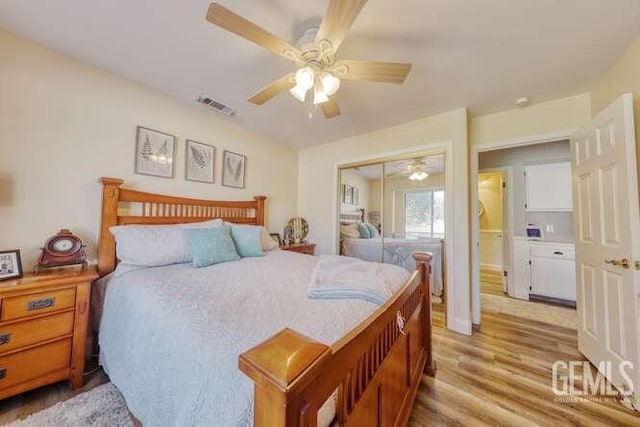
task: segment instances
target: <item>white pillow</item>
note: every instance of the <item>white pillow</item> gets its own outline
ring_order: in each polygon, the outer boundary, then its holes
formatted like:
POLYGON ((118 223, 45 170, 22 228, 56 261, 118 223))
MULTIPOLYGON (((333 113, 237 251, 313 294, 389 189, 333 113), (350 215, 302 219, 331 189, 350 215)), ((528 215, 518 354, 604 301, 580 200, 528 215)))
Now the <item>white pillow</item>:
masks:
POLYGON ((358 224, 356 223, 352 223, 354 224, 342 225, 340 227, 340 236, 342 239, 357 238, 361 238, 361 235, 358 229, 358 224))
POLYGON ((121 264, 150 267, 192 262, 191 253, 182 232, 183 228, 213 228, 223 226, 221 218, 202 222, 170 225, 126 225, 109 227, 116 240, 116 254, 121 264))
POLYGON ((274 240, 270 235, 268 231, 265 227, 262 227, 261 238, 263 251, 268 251, 276 249, 279 247, 279 243, 274 240))

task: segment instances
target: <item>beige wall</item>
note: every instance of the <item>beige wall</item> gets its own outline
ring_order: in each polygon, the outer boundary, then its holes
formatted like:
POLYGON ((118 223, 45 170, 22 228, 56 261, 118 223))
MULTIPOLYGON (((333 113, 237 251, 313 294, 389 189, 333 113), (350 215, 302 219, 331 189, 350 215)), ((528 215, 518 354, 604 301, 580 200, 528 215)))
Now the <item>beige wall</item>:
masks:
POLYGON ((448 298, 449 326, 457 331, 470 332, 469 241, 468 191, 469 187, 468 165, 467 120, 466 109, 461 109, 373 132, 305 149, 299 152, 298 213, 309 221, 311 240, 317 242, 317 253, 335 253, 337 182, 337 164, 385 156, 390 153, 436 144, 451 142, 452 146, 451 158, 454 172, 451 192, 456 196, 451 200, 454 218, 447 237, 451 243, 450 254, 457 267, 452 271, 453 277, 448 298))
POLYGON ((471 118, 469 125, 469 137, 471 146, 487 143, 493 143, 517 138, 556 132, 579 127, 591 117, 591 103, 589 93, 579 95, 537 104, 524 108, 510 110, 471 118))
POLYGON ((484 205, 484 214, 479 218, 480 226, 480 231, 489 231, 502 230, 503 226, 502 201, 501 190, 502 176, 502 172, 489 172, 478 174, 478 195, 479 201, 484 205))
POLYGON ((101 176, 122 177, 129 186, 145 190, 196 197, 222 199, 249 199, 256 194, 268 195, 268 224, 272 231, 281 231, 287 219, 295 213, 297 192, 297 151, 242 129, 213 111, 184 104, 134 83, 12 35, 0 31, 0 141, 2 152, 0 159, 0 224, 4 225, 0 238, 0 249, 22 248, 25 269, 30 269, 45 239, 65 227, 79 234, 87 245, 90 257, 94 257, 100 217, 99 213, 101 192, 97 179, 101 176), (135 132, 138 125, 153 128, 178 136, 175 179, 157 178, 133 174, 135 132), (184 181, 184 142, 186 138, 217 146, 216 184, 206 184, 184 181), (229 149, 247 155, 246 189, 240 190, 219 186, 222 149, 229 149))
POLYGON ((370 190, 370 180, 358 174, 357 170, 351 169, 343 169, 341 175, 341 184, 346 184, 358 189, 359 193, 359 202, 357 205, 349 204, 343 204, 341 208, 343 212, 351 212, 363 208, 368 212, 370 209, 370 198, 369 194, 370 190))
POLYGON ((592 87, 592 107, 594 115, 624 93, 632 93, 634 97, 635 127, 636 133, 636 154, 638 161, 638 168, 640 171, 640 38, 638 38, 630 47, 612 66, 598 82, 592 87))

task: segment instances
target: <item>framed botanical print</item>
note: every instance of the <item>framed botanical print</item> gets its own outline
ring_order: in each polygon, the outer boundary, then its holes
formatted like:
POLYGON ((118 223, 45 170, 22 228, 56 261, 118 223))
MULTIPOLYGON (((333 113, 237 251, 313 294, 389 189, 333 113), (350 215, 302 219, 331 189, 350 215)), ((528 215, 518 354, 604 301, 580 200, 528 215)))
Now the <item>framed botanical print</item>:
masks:
POLYGON ((245 188, 246 160, 246 156, 225 150, 223 152, 222 175, 222 185, 228 187, 241 188, 245 188))
POLYGON ((214 183, 215 147, 190 140, 186 140, 185 148, 186 152, 185 157, 186 161, 185 168, 185 180, 209 183, 214 183))
POLYGON ((176 140, 175 136, 150 129, 142 127, 137 128, 136 142, 135 173, 155 176, 169 178, 173 178, 174 163, 174 159, 176 140))

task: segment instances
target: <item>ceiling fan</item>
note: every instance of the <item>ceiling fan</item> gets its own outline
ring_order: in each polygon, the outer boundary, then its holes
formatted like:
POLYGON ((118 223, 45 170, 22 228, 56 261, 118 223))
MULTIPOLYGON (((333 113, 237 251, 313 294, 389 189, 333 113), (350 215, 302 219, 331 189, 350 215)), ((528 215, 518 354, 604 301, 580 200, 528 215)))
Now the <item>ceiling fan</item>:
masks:
POLYGON ((321 107, 326 118, 332 118, 341 114, 335 96, 340 86, 340 80, 360 80, 390 83, 403 83, 411 68, 411 64, 407 63, 376 62, 349 60, 336 60, 335 55, 348 31, 366 3, 366 0, 330 0, 329 6, 320 26, 308 29, 297 43, 297 48, 215 2, 210 4, 206 18, 210 22, 259 45, 272 52, 296 63, 298 70, 288 74, 273 82, 249 98, 248 101, 260 106, 278 94, 287 90, 296 98, 302 102, 306 101, 309 91, 312 95, 312 102, 321 107))
POLYGON ((405 170, 388 175, 388 178, 401 178, 406 177, 413 181, 421 181, 427 178, 429 175, 426 170, 426 164, 423 158, 416 158, 411 161, 405 170))

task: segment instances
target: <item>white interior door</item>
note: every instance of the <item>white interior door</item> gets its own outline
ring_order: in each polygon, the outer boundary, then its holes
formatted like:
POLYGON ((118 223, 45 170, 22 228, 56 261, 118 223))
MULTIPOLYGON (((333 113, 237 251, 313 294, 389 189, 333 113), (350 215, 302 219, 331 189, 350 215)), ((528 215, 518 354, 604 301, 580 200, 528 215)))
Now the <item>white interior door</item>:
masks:
POLYGON ((632 96, 628 94, 621 97, 586 124, 572 137, 571 142, 575 248, 576 254, 577 298, 579 350, 597 367, 602 362, 612 362, 612 369, 608 372, 603 372, 616 388, 628 387, 618 369, 619 364, 626 360, 631 361, 636 368, 632 375, 638 397, 640 384, 637 367, 639 361, 637 343, 638 328, 637 307, 640 284, 640 272, 635 267, 635 261, 640 260, 640 216, 638 204, 638 189, 632 96))

